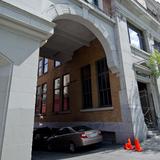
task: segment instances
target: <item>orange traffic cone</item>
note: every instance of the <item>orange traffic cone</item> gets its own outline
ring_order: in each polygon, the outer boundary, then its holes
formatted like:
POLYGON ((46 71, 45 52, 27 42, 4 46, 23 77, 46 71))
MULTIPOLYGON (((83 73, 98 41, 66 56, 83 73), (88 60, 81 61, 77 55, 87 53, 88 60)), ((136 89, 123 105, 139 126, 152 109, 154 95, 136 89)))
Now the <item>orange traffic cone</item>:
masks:
POLYGON ((129 150, 133 150, 134 148, 131 143, 130 137, 129 139, 128 137, 128 141, 125 145, 124 143, 124 149, 129 150))
POLYGON ((140 145, 138 138, 135 138, 135 142, 134 140, 135 146, 135 150, 138 152, 142 152, 143 150, 141 146, 140 145))

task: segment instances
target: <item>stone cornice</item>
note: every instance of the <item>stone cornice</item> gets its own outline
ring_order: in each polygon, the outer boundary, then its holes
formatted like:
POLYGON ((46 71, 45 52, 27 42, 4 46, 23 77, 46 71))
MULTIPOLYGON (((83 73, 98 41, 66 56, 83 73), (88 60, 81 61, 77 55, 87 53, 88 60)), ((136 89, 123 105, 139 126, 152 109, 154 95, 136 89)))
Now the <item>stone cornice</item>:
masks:
POLYGON ((145 9, 132 0, 128 0, 119 2, 120 1, 116 0, 115 2, 114 0, 115 11, 115 15, 121 14, 127 18, 127 19, 132 21, 136 23, 135 24, 139 25, 139 26, 142 30, 146 30, 150 32, 156 39, 160 40, 160 23, 148 13, 147 12, 145 9), (137 17, 137 15, 138 15, 140 16, 137 17), (130 8, 130 9, 127 8, 131 7, 130 8), (136 12, 136 15, 135 14, 136 12))
POLYGON ((104 21, 106 21, 112 24, 115 24, 115 20, 112 18, 110 18, 112 17, 106 14, 106 13, 99 9, 95 7, 91 4, 88 3, 83 0, 71 0, 72 2, 78 5, 83 8, 84 7, 88 8, 89 12, 90 12, 95 15, 97 16, 104 21))
POLYGON ((1 1, 0 4, 0 25, 6 28, 7 28, 18 31, 18 32, 23 33, 29 36, 40 41, 44 41, 48 39, 54 32, 54 28, 55 24, 51 22, 46 21, 46 20, 41 18, 37 16, 27 12, 23 10, 5 2, 1 1))

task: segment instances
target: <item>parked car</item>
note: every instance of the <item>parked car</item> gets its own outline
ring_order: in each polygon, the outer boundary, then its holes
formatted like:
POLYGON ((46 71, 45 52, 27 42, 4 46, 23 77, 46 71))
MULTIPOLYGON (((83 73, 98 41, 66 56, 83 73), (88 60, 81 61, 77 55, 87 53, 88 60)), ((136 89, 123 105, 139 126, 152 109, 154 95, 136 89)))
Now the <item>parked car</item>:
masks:
POLYGON ((50 151, 54 149, 63 148, 68 150, 71 152, 75 152, 78 147, 86 146, 102 142, 102 136, 101 131, 92 129, 88 127, 84 126, 77 126, 73 127, 68 127, 60 128, 56 133, 54 136, 52 136, 49 138, 47 143, 48 143, 47 147, 50 151))
POLYGON ((36 148, 46 148, 48 143, 47 142, 50 137, 54 135, 54 132, 58 129, 56 129, 45 127, 41 128, 35 128, 33 134, 33 146, 34 150, 36 148))

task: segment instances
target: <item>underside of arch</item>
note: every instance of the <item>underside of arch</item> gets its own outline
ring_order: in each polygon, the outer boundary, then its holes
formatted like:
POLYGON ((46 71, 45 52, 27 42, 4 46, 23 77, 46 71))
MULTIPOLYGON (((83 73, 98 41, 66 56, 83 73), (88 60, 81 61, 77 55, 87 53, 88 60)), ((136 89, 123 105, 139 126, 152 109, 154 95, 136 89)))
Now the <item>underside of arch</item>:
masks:
MULTIPOLYGON (((91 13, 89 13, 89 11, 87 8, 83 7, 79 7, 69 4, 53 4, 48 14, 52 17, 52 21, 56 23, 57 25, 57 27, 55 29, 55 36, 56 34, 56 29, 58 34, 59 34, 58 29, 59 31, 59 22, 66 21, 71 21, 74 23, 75 22, 80 25, 80 29, 82 25, 89 33, 90 31, 90 37, 85 37, 87 40, 82 39, 82 42, 80 39, 79 42, 80 43, 87 45, 87 41, 92 39, 91 33, 99 40, 105 52, 107 58, 107 62, 110 69, 113 73, 117 73, 119 72, 119 68, 116 48, 115 43, 113 26, 97 17, 91 13)), ((70 24, 70 27, 73 28, 73 29, 68 35, 69 38, 70 36, 74 30, 74 29, 73 24, 70 24)), ((65 30, 63 30, 60 34, 62 35, 64 32, 64 36, 66 36, 65 34, 65 30)), ((53 52, 50 50, 45 48, 46 51, 47 49, 47 52, 53 52)), ((72 38, 76 39, 76 36, 72 37, 72 38)), ((64 27, 65 29, 65 24, 64 27)))

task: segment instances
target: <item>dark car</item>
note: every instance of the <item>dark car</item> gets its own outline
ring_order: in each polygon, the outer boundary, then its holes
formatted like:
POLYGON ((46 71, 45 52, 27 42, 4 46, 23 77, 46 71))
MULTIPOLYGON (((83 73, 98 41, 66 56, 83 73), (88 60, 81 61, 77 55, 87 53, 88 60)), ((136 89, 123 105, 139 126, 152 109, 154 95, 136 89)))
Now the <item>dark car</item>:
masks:
POLYGON ((88 127, 84 126, 78 126, 74 127, 68 127, 60 128, 55 135, 49 138, 48 140, 48 144, 47 146, 48 150, 51 150, 59 148, 63 148, 69 150, 71 152, 75 152, 76 148, 84 146, 86 146, 102 142, 102 138, 101 131, 92 129, 88 127))
POLYGON ((54 135, 54 131, 55 133, 57 129, 46 127, 42 127, 44 128, 35 128, 33 134, 33 148, 35 149, 40 148, 44 148, 49 144, 47 143, 49 138, 54 135))

